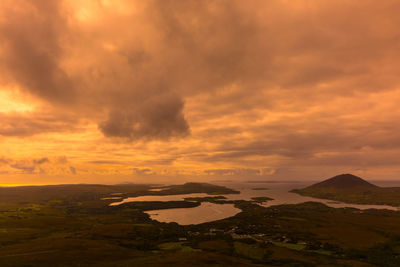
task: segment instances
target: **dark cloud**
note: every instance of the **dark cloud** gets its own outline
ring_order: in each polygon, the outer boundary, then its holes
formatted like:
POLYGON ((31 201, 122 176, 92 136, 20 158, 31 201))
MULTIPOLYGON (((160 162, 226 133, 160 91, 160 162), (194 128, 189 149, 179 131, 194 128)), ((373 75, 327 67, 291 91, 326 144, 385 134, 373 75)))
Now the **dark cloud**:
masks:
POLYGON ((100 129, 107 137, 120 137, 127 138, 132 140, 145 138, 166 139, 175 136, 183 136, 187 135, 189 131, 189 127, 183 115, 183 103, 178 97, 174 96, 155 96, 143 103, 138 104, 134 104, 130 107, 122 110, 115 110, 111 111, 106 121, 100 124, 100 129))
POLYGON ((22 170, 24 172, 31 173, 35 170, 36 166, 35 165, 31 165, 28 163, 21 162, 13 164, 10 165, 12 168, 22 170))
POLYGON ((0 67, 3 73, 9 76, 10 79, 16 82, 25 90, 32 94, 49 101, 54 101, 58 103, 70 102, 75 97, 75 90, 71 79, 61 66, 60 62, 63 52, 61 47, 62 37, 65 31, 66 18, 61 5, 62 1, 57 0, 53 1, 20 1, 17 6, 13 1, 5 1, 1 6, 1 14, 4 22, 0 24, 0 42, 2 46, 1 62, 0 67))
POLYGON ((39 159, 34 159, 33 162, 35 164, 40 165, 44 163, 48 163, 49 161, 49 159, 47 158, 43 158, 39 159))
POLYGON ((21 160, 13 161, 15 162, 9 164, 10 167, 23 171, 25 173, 32 173, 36 170, 39 170, 41 174, 42 172, 43 174, 43 170, 40 166, 43 164, 48 163, 50 162, 48 158, 41 158, 39 159, 25 160, 21 160))
POLYGON ((78 174, 77 173, 76 168, 72 166, 69 166, 70 172, 74 175, 78 174))

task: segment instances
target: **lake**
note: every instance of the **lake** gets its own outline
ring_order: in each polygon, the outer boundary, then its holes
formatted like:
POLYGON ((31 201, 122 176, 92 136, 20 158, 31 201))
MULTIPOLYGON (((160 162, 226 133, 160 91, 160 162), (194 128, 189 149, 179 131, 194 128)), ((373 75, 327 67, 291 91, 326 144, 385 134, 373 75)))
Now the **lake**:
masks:
MULTIPOLYGON (((289 191, 296 188, 303 188, 315 182, 276 182, 272 183, 258 182, 212 182, 213 184, 225 186, 240 191, 240 194, 231 194, 223 195, 229 200, 249 200, 253 197, 269 197, 275 199, 267 202, 260 205, 267 207, 275 205, 288 204, 297 204, 311 201, 323 203, 328 206, 336 208, 343 208, 348 207, 362 210, 369 209, 378 209, 399 210, 395 207, 383 205, 371 205, 349 204, 330 200, 320 199, 298 195, 289 191), (260 190, 252 190, 255 188, 268 188, 260 190)), ((176 222, 181 225, 198 224, 206 222, 218 220, 233 216, 242 211, 231 204, 218 204, 203 202, 200 206, 191 208, 184 208, 146 211, 152 219, 162 222, 176 222)), ((121 201, 117 201, 109 205, 120 205, 124 203, 138 201, 178 201, 188 197, 205 197, 210 195, 204 193, 200 194, 195 194, 172 195, 162 196, 145 196, 126 198, 121 201)), ((383 182, 374 182, 380 186, 398 186, 398 183, 391 182, 390 185, 383 182)))
POLYGON ((200 206, 192 208, 183 208, 169 209, 150 211, 145 212, 149 214, 152 219, 162 222, 176 222, 181 225, 198 224, 222 219, 233 216, 242 211, 237 208, 232 204, 217 204, 206 202, 202 202, 200 206))

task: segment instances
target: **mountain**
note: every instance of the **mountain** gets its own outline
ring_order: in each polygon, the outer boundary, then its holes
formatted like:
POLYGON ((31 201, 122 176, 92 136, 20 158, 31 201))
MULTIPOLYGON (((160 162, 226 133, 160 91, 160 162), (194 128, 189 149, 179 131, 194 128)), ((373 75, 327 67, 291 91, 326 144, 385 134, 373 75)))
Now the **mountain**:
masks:
POLYGON ((336 200, 348 203, 363 204, 400 206, 400 187, 383 188, 370 183, 361 178, 351 174, 341 174, 302 189, 293 189, 291 192, 306 196, 324 199, 336 200))
POLYGON ((372 184, 361 178, 357 176, 350 174, 341 174, 315 184, 307 188, 315 188, 313 189, 322 188, 327 188, 348 189, 355 189, 355 188, 359 189, 363 188, 364 189, 373 189, 377 188, 377 186, 372 184))

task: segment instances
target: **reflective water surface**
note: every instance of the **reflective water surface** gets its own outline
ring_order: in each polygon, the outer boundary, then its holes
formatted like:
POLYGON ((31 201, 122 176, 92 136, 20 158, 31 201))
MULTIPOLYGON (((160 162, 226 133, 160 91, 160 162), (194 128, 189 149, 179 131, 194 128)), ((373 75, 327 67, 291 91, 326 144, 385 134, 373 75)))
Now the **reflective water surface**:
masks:
MULTIPOLYGON (((248 200, 252 197, 259 196, 266 196, 274 199, 261 205, 267 207, 275 205, 288 204, 296 204, 311 201, 323 203, 328 206, 336 208, 342 208, 347 207, 356 208, 361 210, 370 209, 380 209, 399 210, 395 207, 384 205, 374 205, 352 204, 344 203, 336 201, 315 198, 304 196, 294 193, 288 192, 293 189, 302 188, 306 187, 314 183, 312 182, 305 182, 287 183, 281 182, 283 183, 231 183, 230 187, 240 191, 242 193, 238 195, 224 195, 229 199, 235 200, 240 199, 248 200), (253 190, 252 188, 262 187, 261 186, 269 188, 266 190, 253 190)), ((222 184, 227 186, 227 183, 222 184)))
MULTIPOLYGON (((296 188, 305 188, 314 182, 284 182, 268 183, 226 182, 213 182, 213 184, 222 185, 240 191, 240 194, 231 194, 223 195, 229 200, 249 200, 253 197, 269 197, 275 199, 261 204, 266 207, 275 205, 286 204, 296 204, 310 201, 321 202, 331 207, 338 208, 350 207, 362 210, 374 208, 375 209, 380 209, 399 210, 395 207, 383 205, 370 205, 350 204, 333 201, 302 196, 294 193, 290 193, 289 191, 296 188), (268 188, 261 190, 254 190, 254 188, 268 188)), ((224 204, 202 203, 200 206, 192 208, 184 208, 147 211, 152 219, 162 222, 176 222, 182 225, 197 224, 221 219, 233 216, 241 211, 230 204, 224 204)), ((204 197, 210 195, 204 194, 185 194, 183 195, 153 196, 146 196, 127 198, 117 202, 112 203, 111 205, 119 205, 127 202, 140 201, 178 201, 188 197, 204 197)), ((382 182, 376 184, 380 186, 398 186, 398 183, 391 182, 390 185, 382 182)))
POLYGON ((148 213, 152 219, 162 222, 176 222, 181 225, 198 224, 206 222, 218 220, 233 216, 242 211, 237 208, 235 208, 233 204, 215 204, 206 202, 202 202, 200 206, 192 208, 185 208, 169 209, 161 210, 149 211, 145 212, 148 213))

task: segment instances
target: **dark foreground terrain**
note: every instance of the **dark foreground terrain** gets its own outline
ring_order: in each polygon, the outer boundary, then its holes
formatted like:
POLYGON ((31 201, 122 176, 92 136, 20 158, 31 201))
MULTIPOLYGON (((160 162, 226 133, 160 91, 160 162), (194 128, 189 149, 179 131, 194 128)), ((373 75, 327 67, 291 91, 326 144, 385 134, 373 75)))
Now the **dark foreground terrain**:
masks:
POLYGON ((238 193, 227 188, 204 184, 191 183, 183 185, 169 187, 167 192, 148 191, 150 185, 120 185, 116 186, 94 185, 73 185, 38 187, 0 188, 0 266, 400 266, 400 213, 392 211, 380 210, 333 209, 318 203, 307 203, 295 205, 283 205, 266 208, 257 205, 257 201, 268 201, 268 198, 251 201, 232 201, 243 212, 233 217, 218 221, 198 225, 182 226, 175 223, 162 223, 152 220, 143 211, 163 208, 192 207, 203 201, 219 203, 231 202, 215 195, 221 194, 238 193), (106 197, 195 193, 209 193, 211 197, 169 202, 132 202, 117 206, 108 206, 113 200, 101 200, 106 197))

